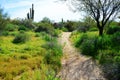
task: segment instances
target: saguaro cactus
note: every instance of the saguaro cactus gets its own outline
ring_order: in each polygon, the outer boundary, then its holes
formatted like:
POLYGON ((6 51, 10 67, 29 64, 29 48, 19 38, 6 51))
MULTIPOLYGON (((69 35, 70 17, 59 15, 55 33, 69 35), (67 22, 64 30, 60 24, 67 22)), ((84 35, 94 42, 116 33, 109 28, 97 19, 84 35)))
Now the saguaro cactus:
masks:
POLYGON ((34 5, 32 3, 32 16, 31 17, 33 21, 34 18, 34 5))
POLYGON ((32 4, 32 8, 30 8, 30 12, 27 13, 27 19, 35 20, 34 19, 34 4, 32 4))
POLYGON ((30 19, 29 13, 27 13, 27 19, 30 19))

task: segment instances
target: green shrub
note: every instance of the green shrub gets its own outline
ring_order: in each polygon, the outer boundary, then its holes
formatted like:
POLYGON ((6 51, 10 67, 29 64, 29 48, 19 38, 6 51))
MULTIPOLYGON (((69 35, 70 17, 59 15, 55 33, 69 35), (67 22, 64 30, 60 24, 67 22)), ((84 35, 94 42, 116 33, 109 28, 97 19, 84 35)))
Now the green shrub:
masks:
POLYGON ((58 52, 60 51, 49 50, 45 55, 44 59, 45 63, 49 64, 54 65, 53 67, 55 71, 56 69, 61 67, 61 61, 60 63, 61 55, 60 57, 61 53, 58 52))
POLYGON ((0 35, 2 31, 4 31, 7 24, 9 20, 8 21, 8 17, 7 13, 5 13, 3 9, 0 7, 0 35))
POLYGON ((120 65, 120 54, 119 56, 115 56, 114 58, 114 62, 117 63, 119 63, 120 65))
POLYGON ((56 43, 58 42, 54 40, 52 41, 51 41, 47 43, 42 46, 43 48, 47 49, 47 51, 44 58, 45 63, 52 65, 55 65, 52 67, 54 70, 58 70, 61 66, 61 64, 60 60, 62 56, 62 47, 56 43))
POLYGON ((54 38, 49 34, 45 32, 37 32, 35 35, 35 37, 40 37, 44 40, 47 41, 52 41, 54 38))
POLYGON ((20 33, 17 35, 16 36, 13 41, 13 43, 24 43, 28 41, 29 39, 30 38, 28 34, 24 33, 20 33))
POLYGON ((99 54, 98 51, 100 50, 111 49, 112 44, 111 39, 109 35, 97 36, 99 37, 93 36, 88 36, 88 34, 84 34, 86 33, 83 34, 76 40, 75 45, 77 47, 79 47, 82 52, 82 54, 88 55, 94 57, 98 55, 99 54))
POLYGON ((89 31, 98 31, 98 29, 96 28, 90 28, 89 31))
POLYGON ((105 49, 103 50, 110 48, 112 43, 111 40, 110 36, 104 35, 102 37, 98 37, 97 40, 97 44, 96 45, 97 49, 101 50, 105 49))
POLYGON ((9 35, 9 32, 8 31, 4 31, 3 30, 2 35, 7 36, 9 35))
POLYGON ((82 54, 88 55, 94 57, 98 54, 98 50, 96 45, 97 41, 96 43, 97 38, 93 37, 95 38, 89 38, 82 42, 81 46, 80 46, 82 54))
POLYGON ((96 43, 97 38, 95 37, 91 38, 87 36, 89 35, 85 34, 81 34, 83 35, 79 38, 78 39, 75 44, 75 46, 80 48, 82 54, 88 55, 94 57, 96 54, 97 56, 97 46, 96 48, 97 41, 96 43))
POLYGON ((120 41, 120 32, 115 33, 113 36, 112 34, 111 40, 114 47, 119 47, 120 41))
POLYGON ((39 27, 35 29, 35 32, 44 32, 48 33, 52 35, 54 34, 54 30, 53 26, 49 23, 39 23, 38 25, 39 27))
POLYGON ((60 79, 56 77, 55 78, 56 74, 54 70, 48 70, 46 73, 47 77, 46 80, 60 80, 60 79))
POLYGON ((33 23, 32 20, 24 19, 20 19, 19 21, 19 25, 23 25, 27 28, 30 29, 34 29, 36 27, 33 23))
POLYGON ((22 34, 23 33, 24 35, 25 31, 23 30, 21 30, 18 32, 22 34))
POLYGON ((62 56, 58 54, 61 53, 62 53, 62 49, 61 46, 59 46, 55 40, 52 41, 50 41, 43 45, 41 46, 44 48, 48 50, 50 49, 51 50, 59 52, 57 55, 62 56))
POLYGON ((40 37, 42 35, 40 33, 36 33, 35 36, 36 37, 40 37))
POLYGON ((101 64, 108 63, 113 63, 115 55, 116 56, 118 56, 118 53, 114 50, 102 50, 100 51, 99 52, 99 61, 101 64))
POLYGON ((53 36, 56 37, 58 37, 61 32, 59 29, 55 29, 54 32, 53 36))
POLYGON ((77 23, 73 21, 68 21, 64 23, 64 25, 63 30, 65 27, 65 30, 72 31, 74 31, 77 27, 77 23))
POLYGON ((77 29, 78 32, 84 32, 84 33, 88 31, 88 29, 89 31, 88 26, 79 26, 77 29))
POLYGON ((15 32, 10 32, 9 35, 14 36, 16 36, 18 32, 13 31, 15 32))
POLYGON ((68 29, 64 27, 62 27, 62 31, 67 32, 68 32, 68 29))
POLYGON ((120 63, 120 52, 119 52, 114 49, 110 49, 112 50, 100 50, 99 53, 98 57, 100 57, 98 59, 99 63, 103 64, 112 63, 120 63))
POLYGON ((51 41, 52 40, 52 36, 48 34, 47 34, 43 36, 43 39, 46 41, 51 41))
POLYGON ((103 50, 99 52, 99 60, 98 60, 101 65, 102 63, 102 68, 101 68, 104 73, 106 78, 109 80, 119 80, 120 76, 120 53, 115 50, 111 49, 112 50, 103 50))
POLYGON ((102 68, 101 69, 105 78, 108 80, 119 80, 120 78, 120 64, 118 63, 104 63, 106 64, 102 64, 102 68))
POLYGON ((28 30, 24 25, 20 25, 18 29, 18 31, 22 30, 27 31, 28 30))
POLYGON ((10 31, 15 31, 15 30, 17 27, 18 26, 11 23, 8 23, 6 27, 5 26, 5 30, 10 31))
POLYGON ((47 43, 42 46, 42 47, 48 49, 46 50, 54 48, 56 45, 54 42, 47 42, 47 43))
POLYGON ((120 31, 120 27, 116 26, 114 27, 109 27, 107 31, 105 32, 108 34, 113 34, 120 31))
POLYGON ((86 34, 82 34, 81 37, 80 37, 76 40, 75 45, 76 47, 80 47, 81 44, 87 39, 88 39, 88 35, 86 34))

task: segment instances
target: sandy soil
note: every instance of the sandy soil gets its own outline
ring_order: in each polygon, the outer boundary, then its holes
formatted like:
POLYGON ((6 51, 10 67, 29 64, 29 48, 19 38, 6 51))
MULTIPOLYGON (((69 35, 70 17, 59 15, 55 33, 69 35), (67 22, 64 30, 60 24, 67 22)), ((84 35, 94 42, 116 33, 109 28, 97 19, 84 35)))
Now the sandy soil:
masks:
POLYGON ((56 76, 61 78, 61 80, 105 80, 102 75, 102 73, 99 67, 96 62, 89 57, 83 56, 84 55, 80 54, 80 51, 79 51, 74 47, 73 46, 69 40, 69 38, 71 34, 71 32, 63 32, 60 38, 59 39, 60 44, 63 46, 63 57, 61 61, 62 65, 62 69, 61 70, 58 74, 58 75, 56 76))

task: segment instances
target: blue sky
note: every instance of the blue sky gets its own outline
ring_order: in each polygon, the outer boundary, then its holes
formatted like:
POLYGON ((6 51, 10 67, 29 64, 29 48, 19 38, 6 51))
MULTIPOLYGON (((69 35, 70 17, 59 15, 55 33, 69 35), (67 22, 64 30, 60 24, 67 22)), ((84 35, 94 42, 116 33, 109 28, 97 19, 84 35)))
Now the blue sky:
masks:
POLYGON ((12 19, 19 17, 20 18, 24 18, 28 15, 25 15, 29 12, 29 8, 31 8, 32 3, 34 4, 35 16, 35 21, 39 21, 45 17, 47 17, 51 19, 52 20, 57 21, 61 21, 62 17, 65 20, 79 20, 81 19, 83 15, 80 15, 80 13, 75 13, 71 11, 70 10, 68 6, 67 7, 66 3, 56 2, 58 0, 0 0, 0 4, 3 9, 4 7, 4 11, 7 12, 12 19))

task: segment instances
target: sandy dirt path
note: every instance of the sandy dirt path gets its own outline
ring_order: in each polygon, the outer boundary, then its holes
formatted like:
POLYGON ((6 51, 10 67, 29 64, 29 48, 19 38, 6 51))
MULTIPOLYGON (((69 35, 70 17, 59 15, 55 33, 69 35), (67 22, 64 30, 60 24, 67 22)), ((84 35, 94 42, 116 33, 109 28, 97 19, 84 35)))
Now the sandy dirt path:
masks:
POLYGON ((69 38, 71 34, 71 32, 63 32, 60 38, 59 39, 60 44, 63 46, 63 57, 61 61, 62 65, 62 69, 61 70, 58 74, 58 75, 56 76, 61 78, 61 80, 105 80, 102 75, 102 73, 95 61, 92 60, 92 59, 85 56, 81 55, 79 51, 74 47, 73 46, 70 41, 69 38))

